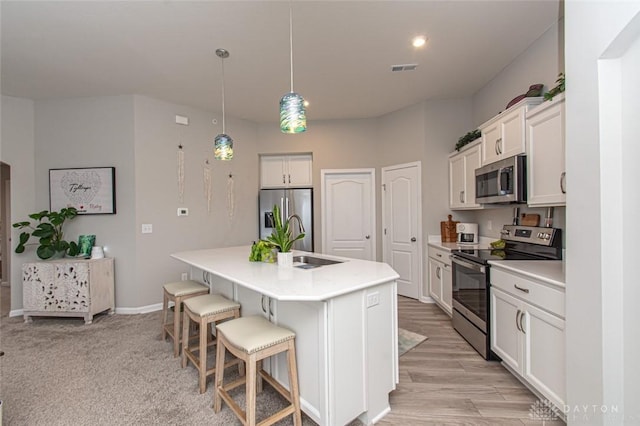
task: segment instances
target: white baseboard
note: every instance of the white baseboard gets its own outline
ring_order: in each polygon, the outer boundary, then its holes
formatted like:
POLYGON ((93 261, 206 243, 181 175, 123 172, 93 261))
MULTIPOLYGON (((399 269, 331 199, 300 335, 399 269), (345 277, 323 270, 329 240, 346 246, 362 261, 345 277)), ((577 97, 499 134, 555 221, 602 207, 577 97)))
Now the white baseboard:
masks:
POLYGON ((8 281, 2 281, 0 284, 0 286, 5 287, 10 287, 10 285, 8 281))
POLYGON ((10 311, 9 316, 10 317, 23 316, 23 309, 18 309, 20 310, 14 310, 10 311))
POLYGON ((162 303, 158 303, 156 304, 150 305, 134 308, 120 308, 116 307, 115 312, 116 314, 131 315, 148 313, 157 311, 162 310, 162 303))

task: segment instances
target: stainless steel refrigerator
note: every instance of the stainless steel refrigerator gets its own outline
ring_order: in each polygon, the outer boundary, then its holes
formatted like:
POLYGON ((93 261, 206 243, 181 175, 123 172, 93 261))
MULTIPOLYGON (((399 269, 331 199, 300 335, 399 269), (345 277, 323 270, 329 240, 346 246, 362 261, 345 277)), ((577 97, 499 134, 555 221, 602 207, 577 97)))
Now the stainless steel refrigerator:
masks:
MULTIPOLYGON (((293 248, 299 250, 313 252, 314 245, 313 240, 313 190, 310 188, 299 188, 295 189, 261 189, 259 195, 259 219, 260 239, 263 239, 272 234, 273 222, 273 216, 272 214, 273 206, 276 205, 280 208, 282 221, 294 214, 296 214, 302 219, 302 223, 305 230, 305 237, 301 240, 295 242, 293 248)), ((299 234, 298 223, 294 218, 291 223, 291 228, 293 232, 294 236, 299 234)))

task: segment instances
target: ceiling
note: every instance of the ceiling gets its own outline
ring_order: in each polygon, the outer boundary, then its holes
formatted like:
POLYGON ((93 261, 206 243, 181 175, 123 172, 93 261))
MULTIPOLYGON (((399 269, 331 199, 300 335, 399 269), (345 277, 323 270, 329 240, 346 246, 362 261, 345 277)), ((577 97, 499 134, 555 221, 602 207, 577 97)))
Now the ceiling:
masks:
POLYGON ((465 1, 234 1, 4 1, 0 3, 1 29, 1 88, 4 95, 36 99, 139 94, 215 112, 221 111, 221 59, 214 54, 217 48, 226 48, 231 54, 225 61, 225 107, 227 115, 259 122, 278 121, 278 103, 281 96, 290 90, 289 3, 293 9, 294 89, 310 102, 307 113, 309 120, 377 117, 424 100, 469 97, 486 84, 559 19, 559 0, 465 1), (391 65, 418 63, 416 71, 391 72, 391 65), (421 34, 428 38, 427 46, 417 49, 411 46, 411 38, 421 34))

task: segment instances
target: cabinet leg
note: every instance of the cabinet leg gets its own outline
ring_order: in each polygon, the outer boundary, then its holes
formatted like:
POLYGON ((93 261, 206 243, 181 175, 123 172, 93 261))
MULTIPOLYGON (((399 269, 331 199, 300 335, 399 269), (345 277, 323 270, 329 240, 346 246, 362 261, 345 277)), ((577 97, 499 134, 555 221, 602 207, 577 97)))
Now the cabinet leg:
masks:
POLYGON ((31 316, 25 315, 24 316, 24 322, 27 323, 32 323, 32 321, 33 321, 31 316))
POLYGON ((84 317, 85 321, 85 325, 89 325, 93 323, 92 322, 93 315, 89 314, 86 314, 84 317))

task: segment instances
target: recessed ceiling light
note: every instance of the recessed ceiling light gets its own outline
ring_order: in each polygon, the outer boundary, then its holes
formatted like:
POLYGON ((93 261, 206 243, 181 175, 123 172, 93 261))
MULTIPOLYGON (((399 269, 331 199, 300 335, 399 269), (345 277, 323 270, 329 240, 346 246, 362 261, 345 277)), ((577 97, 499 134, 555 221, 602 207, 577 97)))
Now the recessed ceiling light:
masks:
POLYGON ((424 46, 426 42, 426 38, 423 36, 416 36, 418 37, 414 37, 412 41, 412 45, 417 48, 420 47, 424 46))

